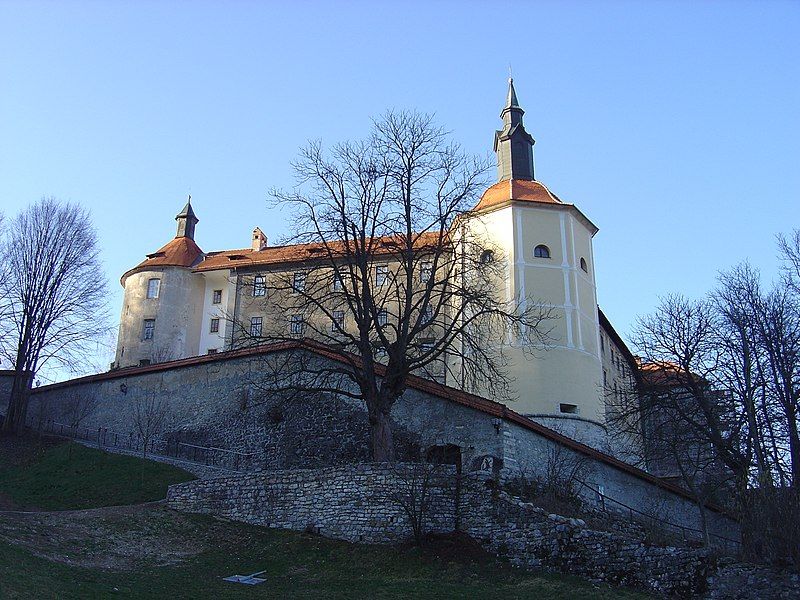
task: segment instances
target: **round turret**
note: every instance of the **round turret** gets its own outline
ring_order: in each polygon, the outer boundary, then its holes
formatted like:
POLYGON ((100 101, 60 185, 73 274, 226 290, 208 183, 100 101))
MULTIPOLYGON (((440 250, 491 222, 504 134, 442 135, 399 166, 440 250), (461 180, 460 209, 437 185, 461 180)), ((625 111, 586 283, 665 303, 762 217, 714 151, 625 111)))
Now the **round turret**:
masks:
POLYGON ((178 224, 176 237, 121 277, 121 283, 124 288, 124 295, 115 362, 115 368, 138 366, 197 355, 199 343, 199 323, 201 318, 203 289, 202 279, 193 273, 192 267, 202 260, 204 254, 193 240, 195 226, 198 221, 189 202, 176 217, 178 224))

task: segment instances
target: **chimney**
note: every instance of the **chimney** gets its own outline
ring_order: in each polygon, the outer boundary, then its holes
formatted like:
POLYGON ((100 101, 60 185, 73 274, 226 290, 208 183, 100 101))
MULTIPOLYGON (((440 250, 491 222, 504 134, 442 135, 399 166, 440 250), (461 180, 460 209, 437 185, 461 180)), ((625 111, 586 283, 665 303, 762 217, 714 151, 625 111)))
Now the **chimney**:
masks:
POLYGON ((252 244, 251 246, 254 251, 259 251, 265 249, 268 245, 268 238, 258 226, 253 230, 252 239, 252 244))

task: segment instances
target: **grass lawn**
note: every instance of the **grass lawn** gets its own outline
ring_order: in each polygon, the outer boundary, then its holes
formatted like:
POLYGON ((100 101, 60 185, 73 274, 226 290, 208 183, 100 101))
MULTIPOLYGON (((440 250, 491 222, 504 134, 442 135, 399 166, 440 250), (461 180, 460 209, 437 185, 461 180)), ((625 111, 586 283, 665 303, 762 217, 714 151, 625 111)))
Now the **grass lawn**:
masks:
POLYGON ((72 442, 38 444, 34 439, 3 437, 1 444, 24 443, 30 447, 23 458, 0 460, 0 493, 3 497, 4 508, 11 509, 65 510, 129 504, 151 501, 165 498, 168 485, 193 479, 193 475, 173 466, 133 457, 108 453, 72 442))
MULTIPOLYGON (((207 517, 179 515, 157 506, 148 518, 160 531, 170 561, 177 557, 175 551, 183 540, 185 554, 177 564, 158 566, 149 561, 122 561, 115 570, 90 565, 101 556, 102 548, 92 548, 82 554, 79 549, 71 549, 70 564, 32 555, 30 550, 1 541, 6 536, 0 532, 0 598, 82 598, 317 598, 422 599, 465 598, 597 600, 646 598, 646 596, 607 587, 598 587, 577 578, 523 572, 486 557, 470 557, 468 551, 459 556, 459 548, 429 549, 375 547, 350 544, 301 533, 266 529, 216 521, 207 517), (252 586, 223 582, 222 577, 237 574, 248 574, 263 570, 267 583, 252 586)), ((129 516, 107 535, 124 535, 131 523, 138 531, 137 518, 129 516)))
POLYGON ((173 512, 161 504, 131 504, 163 498, 169 483, 192 479, 190 474, 167 465, 51 440, 43 444, 37 439, 12 441, 0 438, 0 495, 16 509, 40 509, 26 513, 0 512, 0 595, 1 599, 186 598, 309 598, 422 599, 465 598, 597 600, 647 598, 641 594, 592 584, 577 578, 520 571, 486 554, 469 538, 448 537, 435 540, 429 548, 367 546, 351 544, 302 533, 268 529, 173 512), (254 587, 222 581, 222 577, 263 571, 267 582, 254 587), (54 510, 99 507, 86 510, 58 512, 54 510))

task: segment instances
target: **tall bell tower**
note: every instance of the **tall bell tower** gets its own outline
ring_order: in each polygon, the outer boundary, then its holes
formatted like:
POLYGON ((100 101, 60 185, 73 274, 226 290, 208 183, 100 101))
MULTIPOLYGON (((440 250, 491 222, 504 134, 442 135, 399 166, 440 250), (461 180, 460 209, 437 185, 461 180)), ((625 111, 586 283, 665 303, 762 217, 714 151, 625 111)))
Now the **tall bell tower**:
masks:
POLYGON ((497 158, 497 183, 488 188, 466 221, 472 235, 499 250, 504 261, 504 281, 500 282, 506 300, 529 306, 535 303, 553 315, 545 325, 550 331, 548 342, 537 347, 515 335, 502 350, 509 360, 509 372, 515 392, 510 408, 576 439, 599 448, 605 445, 605 417, 592 239, 598 229, 575 205, 565 202, 534 177, 533 138, 526 130, 513 80, 509 80, 506 102, 501 112, 503 127, 494 135, 494 148, 497 158))

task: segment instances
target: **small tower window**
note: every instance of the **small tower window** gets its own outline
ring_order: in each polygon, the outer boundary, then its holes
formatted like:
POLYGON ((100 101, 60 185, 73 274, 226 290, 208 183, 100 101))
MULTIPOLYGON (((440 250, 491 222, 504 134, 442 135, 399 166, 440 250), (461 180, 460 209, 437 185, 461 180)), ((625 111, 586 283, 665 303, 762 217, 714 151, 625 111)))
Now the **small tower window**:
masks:
POLYGON ((218 333, 219 331, 220 319, 218 318, 212 318, 210 321, 210 333, 218 333))
POLYGON ((386 281, 388 274, 388 265, 377 265, 375 268, 375 285, 379 287, 384 285, 386 281))
POLYGON ((585 258, 581 257, 580 262, 580 267, 584 272, 588 273, 588 266, 587 262, 585 258))
POLYGON ((433 266, 431 262, 422 262, 420 269, 420 282, 425 283, 429 282, 432 276, 433 266))
POLYGON ((160 279, 156 278, 148 279, 147 294, 147 299, 155 299, 159 297, 160 287, 160 279))
POLYGON ((295 335, 302 335, 304 331, 304 319, 303 315, 299 314, 295 314, 290 316, 290 332, 295 335))
POLYGON ((262 329, 263 317, 251 317, 250 322, 250 337, 261 337, 262 333, 262 329))
POLYGON ((331 331, 335 333, 339 332, 344 330, 345 322, 345 315, 344 311, 333 311, 332 316, 331 331))
POLYGON ((143 340, 150 340, 154 338, 155 319, 144 319, 143 326, 143 340))
POLYGON ((294 272, 292 280, 292 292, 297 293, 304 291, 305 288, 306 274, 305 272, 294 272))
POLYGON ((494 252, 491 250, 484 250, 481 254, 480 259, 480 263, 485 265, 494 262, 494 252))
POLYGON ((534 247, 534 257, 539 258, 544 258, 548 259, 551 258, 550 249, 545 245, 541 244, 534 247))
POLYGON ((253 286, 253 297, 261 297, 266 296, 266 290, 267 292, 266 283, 266 277, 262 275, 257 275, 259 276, 255 276, 253 286))
POLYGON ((222 290, 213 290, 212 297, 212 304, 221 304, 222 300, 222 290))
POLYGON ((561 413, 570 414, 577 414, 578 410, 577 405, 573 404, 561 403, 559 406, 561 413))
POLYGON ((388 322, 388 313, 385 308, 379 310, 377 314, 377 324, 384 327, 388 322))

